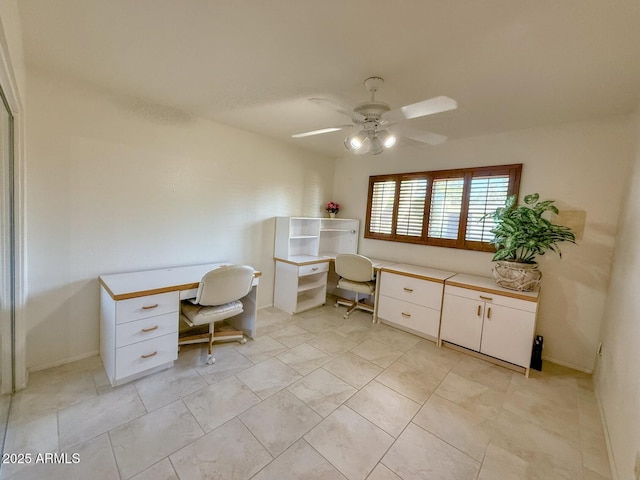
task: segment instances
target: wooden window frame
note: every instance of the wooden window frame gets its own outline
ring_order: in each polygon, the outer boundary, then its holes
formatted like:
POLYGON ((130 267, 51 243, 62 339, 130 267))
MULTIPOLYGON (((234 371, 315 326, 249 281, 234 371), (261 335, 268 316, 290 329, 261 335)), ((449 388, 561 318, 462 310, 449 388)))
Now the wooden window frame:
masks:
POLYGON ((364 238, 462 249, 491 252, 495 251, 494 245, 488 242, 471 241, 465 240, 466 233, 471 184, 471 179, 475 177, 509 175, 509 182, 508 195, 518 195, 522 168, 522 164, 511 164, 509 165, 500 165, 432 171, 379 175, 370 176, 369 181, 367 207, 364 238), (430 215, 432 188, 434 179, 463 178, 463 187, 462 204, 457 239, 447 239, 428 237, 428 221, 430 215), (396 235, 400 190, 400 182, 404 180, 416 179, 424 177, 427 181, 427 191, 425 199, 424 218, 421 237, 396 235), (371 232, 370 227, 373 190, 374 183, 383 181, 395 181, 396 185, 392 217, 392 234, 386 234, 371 232))

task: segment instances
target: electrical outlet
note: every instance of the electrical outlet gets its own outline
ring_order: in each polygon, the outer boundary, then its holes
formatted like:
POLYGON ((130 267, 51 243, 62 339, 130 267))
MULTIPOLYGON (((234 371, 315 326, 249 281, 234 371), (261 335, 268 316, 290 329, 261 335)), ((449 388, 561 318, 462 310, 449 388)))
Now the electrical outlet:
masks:
POLYGON ((636 455, 635 468, 634 467, 635 480, 640 480, 640 450, 638 450, 636 455))

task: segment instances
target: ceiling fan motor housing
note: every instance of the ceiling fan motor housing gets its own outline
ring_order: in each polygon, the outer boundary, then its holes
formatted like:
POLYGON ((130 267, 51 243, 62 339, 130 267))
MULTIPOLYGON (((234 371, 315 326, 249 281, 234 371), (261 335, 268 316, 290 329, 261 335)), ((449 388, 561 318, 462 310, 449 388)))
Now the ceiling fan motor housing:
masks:
POLYGON ((354 111, 359 114, 363 115, 366 119, 366 121, 372 120, 379 121, 384 113, 389 111, 390 109, 389 105, 383 102, 375 101, 369 101, 358 104, 359 105, 355 107, 354 111))
MULTIPOLYGON (((366 79, 364 83, 366 88, 371 94, 370 100, 359 104, 354 108, 354 112, 365 117, 363 124, 367 130, 366 124, 372 122, 379 123, 383 114, 390 110, 390 106, 386 103, 375 100, 375 93, 384 81, 381 77, 371 77, 366 79)), ((374 128, 378 126, 375 124, 374 128)))

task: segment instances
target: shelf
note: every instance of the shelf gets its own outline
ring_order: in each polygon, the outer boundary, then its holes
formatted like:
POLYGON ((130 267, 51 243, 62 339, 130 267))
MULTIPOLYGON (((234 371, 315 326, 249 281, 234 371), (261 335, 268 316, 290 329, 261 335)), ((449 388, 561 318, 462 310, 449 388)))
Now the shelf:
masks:
POLYGON ((316 295, 299 295, 296 308, 296 312, 300 312, 306 310, 319 306, 325 303, 327 299, 320 298, 316 295))
POLYGON ((355 230, 353 229, 347 229, 329 228, 323 228, 319 231, 322 232, 349 232, 355 234, 355 230))
POLYGON ((317 274, 299 278, 297 292, 299 293, 304 292, 318 288, 324 288, 326 285, 326 272, 322 272, 317 274))
POLYGON ((290 240, 305 239, 316 239, 320 237, 317 235, 293 235, 289 237, 290 240))

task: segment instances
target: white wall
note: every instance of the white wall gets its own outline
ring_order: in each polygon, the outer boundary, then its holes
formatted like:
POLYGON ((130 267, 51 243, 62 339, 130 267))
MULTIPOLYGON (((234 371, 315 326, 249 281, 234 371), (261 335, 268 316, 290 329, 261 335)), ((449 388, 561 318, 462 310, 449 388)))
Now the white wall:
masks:
POLYGON ((274 267, 273 263, 274 215, 319 215, 332 190, 334 161, 249 133, 201 119, 190 117, 174 110, 73 85, 39 72, 28 71, 27 206, 28 230, 28 299, 27 366, 35 369, 87 355, 99 349, 99 291, 97 276, 103 274, 227 260, 250 264, 263 271, 258 300, 259 307, 272 304, 274 267))
POLYGON ((596 391, 603 409, 616 468, 620 479, 634 478, 633 473, 636 455, 640 455, 640 376, 637 369, 640 364, 640 297, 637 292, 640 280, 640 110, 635 117, 635 138, 637 142, 632 173, 629 178, 620 217, 610 286, 602 328, 603 354, 596 371, 596 391))
MULTIPOLYGON (((609 277, 616 225, 622 194, 620 185, 624 183, 632 155, 633 145, 629 118, 625 116, 470 138, 427 148, 408 148, 387 151, 380 155, 345 156, 337 161, 334 191, 334 199, 343 205, 341 216, 358 218, 365 221, 368 175, 503 164, 522 163, 521 198, 528 193, 539 192, 542 199, 552 199, 560 209, 586 210, 586 223, 584 237, 577 246, 569 244, 562 246, 563 260, 549 254, 539 258, 543 273, 542 290, 537 332, 544 336, 544 357, 589 372, 593 367, 609 277)), ((491 254, 438 247, 422 246, 367 239, 361 239, 359 252, 373 257, 486 276, 491 276, 491 254)))

